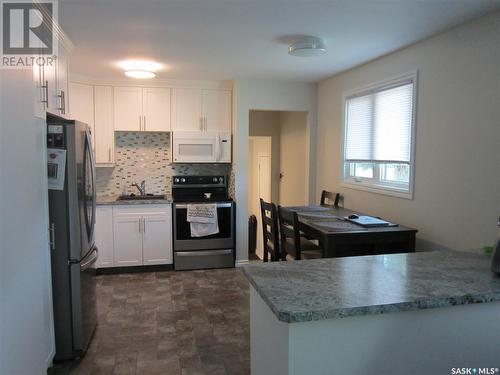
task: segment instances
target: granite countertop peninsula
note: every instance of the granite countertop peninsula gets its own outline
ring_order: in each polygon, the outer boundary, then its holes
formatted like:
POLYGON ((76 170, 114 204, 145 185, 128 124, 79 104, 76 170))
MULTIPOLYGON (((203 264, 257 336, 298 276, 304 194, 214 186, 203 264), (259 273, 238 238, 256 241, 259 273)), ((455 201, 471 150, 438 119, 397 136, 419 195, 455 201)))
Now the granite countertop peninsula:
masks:
POLYGON ((490 271, 490 257, 479 252, 471 253, 455 251, 436 251, 411 253, 309 260, 252 264, 244 267, 244 273, 254 288, 280 321, 291 323, 311 321, 423 309, 447 307, 457 305, 500 301, 500 277, 490 271))
POLYGON ((151 199, 129 200, 118 200, 119 196, 97 196, 96 203, 98 206, 103 205, 129 205, 152 204, 172 204, 172 199, 171 195, 167 194, 164 199, 156 199, 152 197, 151 199))

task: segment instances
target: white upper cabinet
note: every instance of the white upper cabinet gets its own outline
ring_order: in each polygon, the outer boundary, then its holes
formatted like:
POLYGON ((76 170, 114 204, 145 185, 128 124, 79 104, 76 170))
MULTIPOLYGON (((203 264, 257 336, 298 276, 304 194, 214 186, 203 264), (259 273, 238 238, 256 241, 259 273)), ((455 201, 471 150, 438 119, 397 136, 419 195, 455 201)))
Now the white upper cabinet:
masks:
POLYGON ((204 131, 204 123, 202 117, 202 98, 200 89, 173 89, 172 106, 172 131, 204 131))
POLYGON ((94 88, 95 108, 94 106, 95 114, 94 139, 95 157, 97 166, 107 166, 113 164, 115 160, 114 155, 114 134, 113 111, 113 88, 110 86, 95 86, 94 88))
POLYGON ((167 88, 145 88, 142 90, 143 112, 143 131, 154 131, 158 132, 165 131, 170 131, 171 127, 170 123, 171 119, 171 90, 167 88))
POLYGON ((173 89, 172 106, 172 131, 191 131, 218 132, 231 133, 231 91, 211 89, 173 89))
POLYGON ((231 133, 231 105, 232 107, 231 98, 231 92, 222 90, 202 90, 202 109, 203 111, 202 116, 205 122, 205 131, 212 132, 216 132, 231 133))
POLYGON ((68 116, 72 119, 86 123, 90 127, 92 134, 93 144, 95 147, 94 128, 94 90, 92 85, 76 83, 71 82, 69 85, 70 94, 71 98, 68 116))
POLYGON ((114 87, 114 131, 142 131, 142 89, 135 87, 114 87))
POLYGON ((170 131, 170 89, 166 88, 149 88, 127 87, 114 87, 114 127, 116 131, 170 131))

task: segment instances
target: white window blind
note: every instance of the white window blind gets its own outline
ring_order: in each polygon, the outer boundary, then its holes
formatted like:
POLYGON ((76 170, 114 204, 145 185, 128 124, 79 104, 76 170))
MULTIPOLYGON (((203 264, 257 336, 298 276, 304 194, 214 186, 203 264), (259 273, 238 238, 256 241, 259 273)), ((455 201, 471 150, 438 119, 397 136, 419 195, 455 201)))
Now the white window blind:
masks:
POLYGON ((346 99, 346 123, 345 162, 396 163, 404 163, 409 164, 411 160, 411 155, 413 116, 413 81, 404 81, 392 86, 378 89, 346 99))

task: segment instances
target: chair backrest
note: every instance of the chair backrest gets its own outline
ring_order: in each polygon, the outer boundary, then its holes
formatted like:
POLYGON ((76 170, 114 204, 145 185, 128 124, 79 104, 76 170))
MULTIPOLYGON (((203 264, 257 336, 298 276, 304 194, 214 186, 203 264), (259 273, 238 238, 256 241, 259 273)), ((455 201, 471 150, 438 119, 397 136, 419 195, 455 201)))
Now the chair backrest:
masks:
POLYGON ((279 234, 278 219, 278 215, 276 205, 272 203, 266 202, 261 198, 260 200, 261 210, 262 225, 263 231, 264 261, 268 261, 268 253, 271 253, 271 261, 278 261, 280 257, 279 234), (272 242, 272 247, 268 245, 272 242))
POLYGON ((293 254, 297 260, 301 258, 300 252, 301 254, 300 230, 298 217, 297 212, 278 206, 278 210, 279 222, 281 238, 281 255, 283 260, 286 260, 286 250, 287 244, 291 244, 293 246, 295 254, 293 254), (290 241, 286 240, 290 239, 290 241))
POLYGON ((320 205, 324 205, 328 204, 333 206, 334 207, 339 207, 340 194, 339 193, 329 192, 325 190, 323 190, 321 196, 320 205))

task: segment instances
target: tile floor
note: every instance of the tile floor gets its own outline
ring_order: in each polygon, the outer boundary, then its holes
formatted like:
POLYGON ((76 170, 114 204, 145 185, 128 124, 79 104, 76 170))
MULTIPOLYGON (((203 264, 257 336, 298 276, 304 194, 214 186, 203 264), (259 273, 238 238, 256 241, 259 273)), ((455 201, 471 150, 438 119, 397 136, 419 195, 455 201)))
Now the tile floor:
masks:
POLYGON ((151 374, 174 375, 193 375, 197 374, 216 375, 250 374, 249 347, 249 285, 239 268, 214 270, 176 272, 172 271, 98 276, 97 298, 99 324, 88 352, 81 362, 72 366, 71 375, 125 374, 147 375, 151 374))

